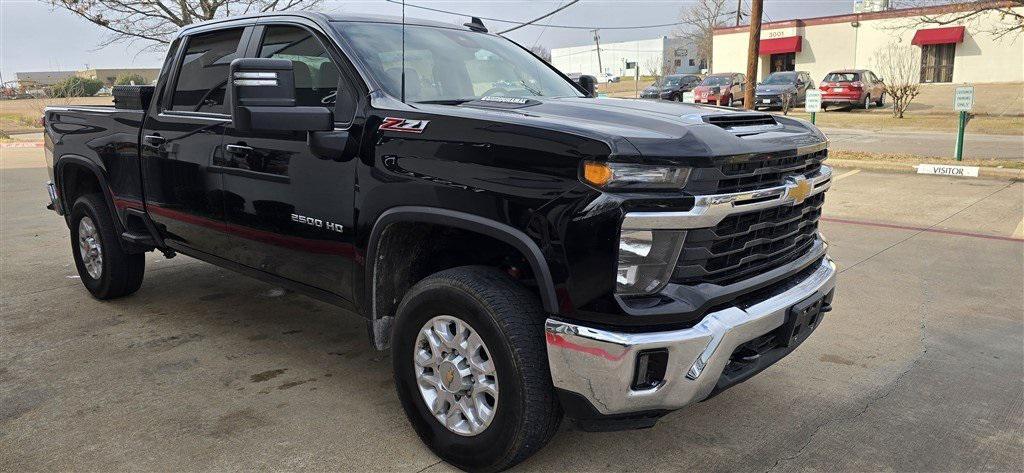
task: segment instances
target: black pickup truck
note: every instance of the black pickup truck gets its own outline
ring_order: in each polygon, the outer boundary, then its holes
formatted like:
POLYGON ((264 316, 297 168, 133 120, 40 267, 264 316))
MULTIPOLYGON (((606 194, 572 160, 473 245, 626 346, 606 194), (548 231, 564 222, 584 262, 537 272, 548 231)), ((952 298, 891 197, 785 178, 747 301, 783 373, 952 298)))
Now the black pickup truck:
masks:
POLYGON ((454 465, 469 470, 501 470, 525 459, 549 441, 564 414, 588 430, 648 427, 667 412, 713 396, 767 368, 805 340, 831 306, 836 271, 817 226, 830 177, 825 136, 806 121, 721 107, 594 97, 536 56, 474 21, 462 26, 385 18, 289 13, 234 18, 186 27, 171 45, 156 86, 118 88, 114 107, 49 107, 45 113, 45 149, 50 170, 49 207, 66 218, 75 262, 84 285, 98 300, 126 296, 141 288, 147 252, 179 253, 259 278, 344 308, 365 317, 374 346, 391 351, 396 389, 412 426, 430 449, 454 465))

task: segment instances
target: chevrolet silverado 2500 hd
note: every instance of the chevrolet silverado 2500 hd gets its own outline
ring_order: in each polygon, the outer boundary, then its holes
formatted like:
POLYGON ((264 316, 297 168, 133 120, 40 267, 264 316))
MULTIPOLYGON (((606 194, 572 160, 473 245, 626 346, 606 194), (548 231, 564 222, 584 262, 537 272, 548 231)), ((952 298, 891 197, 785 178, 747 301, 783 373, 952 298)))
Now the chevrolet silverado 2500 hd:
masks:
POLYGON ((756 374, 792 351, 818 326, 832 299, 836 271, 817 226, 831 177, 824 134, 804 121, 722 107, 593 97, 543 61, 475 21, 462 26, 381 18, 289 13, 234 18, 186 27, 171 45, 156 86, 118 87, 114 107, 49 107, 45 113, 45 149, 50 171, 49 207, 64 216, 69 227, 75 264, 87 290, 99 300, 126 296, 140 289, 147 251, 182 254, 283 286, 360 314, 377 349, 390 349, 397 392, 413 428, 433 451, 456 466, 472 470, 500 470, 523 460, 550 440, 564 414, 588 429, 647 428, 665 413, 708 398, 756 374))

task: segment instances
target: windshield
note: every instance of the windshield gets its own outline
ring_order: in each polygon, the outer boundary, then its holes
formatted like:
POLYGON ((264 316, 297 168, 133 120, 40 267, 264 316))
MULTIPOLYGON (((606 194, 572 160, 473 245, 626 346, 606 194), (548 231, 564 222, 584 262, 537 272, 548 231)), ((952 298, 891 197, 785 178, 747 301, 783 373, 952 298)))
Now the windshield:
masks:
POLYGON ((859 80, 859 73, 831 73, 827 75, 824 79, 824 81, 829 82, 853 82, 859 80))
POLYGON ((676 87, 680 85, 682 81, 682 76, 669 76, 664 79, 663 86, 668 87, 676 87))
MULTIPOLYGON (((530 97, 540 96, 581 97, 582 93, 540 60, 510 41, 503 38, 480 33, 437 27, 413 26, 407 25, 405 33, 405 94, 407 102, 441 102, 474 100, 485 96, 530 97)), ((402 28, 401 24, 335 22, 335 30, 355 48, 358 55, 390 95, 401 98, 402 65, 402 28)))
POLYGON ((730 76, 709 76, 700 84, 706 86, 726 86, 731 85, 732 80, 730 76))
POLYGON ((773 73, 768 76, 763 82, 763 84, 768 85, 790 85, 796 83, 796 74, 792 73, 773 73))

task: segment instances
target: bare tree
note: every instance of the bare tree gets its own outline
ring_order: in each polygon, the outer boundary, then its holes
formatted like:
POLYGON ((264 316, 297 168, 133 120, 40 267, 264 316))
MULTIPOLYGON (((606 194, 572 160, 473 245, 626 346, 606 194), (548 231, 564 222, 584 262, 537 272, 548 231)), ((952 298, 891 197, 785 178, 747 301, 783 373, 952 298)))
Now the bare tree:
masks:
POLYGON ((923 12, 922 16, 912 17, 909 21, 907 27, 922 27, 966 24, 976 31, 988 34, 996 38, 1000 38, 1009 36, 1015 38, 1024 32, 1024 0, 946 0, 943 5, 936 6, 934 0, 903 0, 894 3, 900 7, 912 8, 933 7, 923 12))
POLYGON ((919 93, 919 67, 920 61, 917 49, 913 47, 893 43, 875 51, 872 60, 875 68, 884 80, 884 93, 888 95, 892 104, 892 113, 895 118, 903 118, 905 112, 911 102, 919 93))
MULTIPOLYGON (((735 18, 736 12, 732 6, 733 0, 697 0, 691 5, 683 8, 679 15, 680 29, 675 32, 676 36, 680 37, 691 43, 696 47, 698 56, 706 60, 708 70, 712 69, 713 32, 715 28, 727 26, 730 20, 735 18)), ((745 14, 747 8, 742 8, 741 15, 745 14)))
POLYGON ((318 6, 324 0, 40 0, 56 8, 64 9, 111 32, 111 41, 143 40, 155 46, 169 43, 180 27, 199 22, 234 15, 295 9, 306 9, 318 6))
POLYGON ((546 62, 550 63, 552 58, 551 53, 549 49, 543 46, 539 45, 534 45, 528 49, 546 62))
POLYGON ((642 65, 643 76, 644 75, 654 78, 655 83, 659 83, 663 73, 663 65, 660 58, 647 58, 642 65))

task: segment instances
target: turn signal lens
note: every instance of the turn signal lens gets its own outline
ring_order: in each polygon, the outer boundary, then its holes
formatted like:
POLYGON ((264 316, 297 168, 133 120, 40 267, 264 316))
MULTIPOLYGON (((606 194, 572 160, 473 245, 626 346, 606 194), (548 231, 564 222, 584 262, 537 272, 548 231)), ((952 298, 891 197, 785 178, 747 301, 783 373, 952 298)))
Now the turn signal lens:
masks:
POLYGON ((657 165, 614 163, 603 163, 588 161, 583 166, 582 179, 587 183, 600 187, 619 189, 680 189, 686 184, 691 168, 668 165, 657 165))
POLYGON ((613 176, 613 172, 610 166, 604 163, 590 162, 585 162, 584 167, 584 179, 589 183, 598 186, 603 186, 611 180, 613 176))

